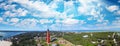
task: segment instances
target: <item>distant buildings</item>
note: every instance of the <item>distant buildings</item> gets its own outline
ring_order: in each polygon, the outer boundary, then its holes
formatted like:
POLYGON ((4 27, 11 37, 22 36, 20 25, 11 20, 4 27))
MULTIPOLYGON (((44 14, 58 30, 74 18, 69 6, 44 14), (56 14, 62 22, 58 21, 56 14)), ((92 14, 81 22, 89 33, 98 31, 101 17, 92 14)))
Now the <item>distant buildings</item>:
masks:
POLYGON ((82 36, 85 38, 86 38, 89 36, 87 35, 82 36))

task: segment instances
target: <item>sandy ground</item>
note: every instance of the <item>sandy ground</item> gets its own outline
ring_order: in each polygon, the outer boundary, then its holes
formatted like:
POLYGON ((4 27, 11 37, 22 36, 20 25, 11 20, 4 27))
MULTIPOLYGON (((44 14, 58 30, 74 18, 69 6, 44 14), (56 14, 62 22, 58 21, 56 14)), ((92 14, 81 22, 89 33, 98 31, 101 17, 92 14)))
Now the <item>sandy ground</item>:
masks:
POLYGON ((12 44, 12 42, 6 41, 0 41, 0 46, 11 46, 12 44))
POLYGON ((64 46, 73 46, 75 45, 70 42, 62 38, 59 38, 59 42, 58 40, 59 44, 62 44, 64 46))

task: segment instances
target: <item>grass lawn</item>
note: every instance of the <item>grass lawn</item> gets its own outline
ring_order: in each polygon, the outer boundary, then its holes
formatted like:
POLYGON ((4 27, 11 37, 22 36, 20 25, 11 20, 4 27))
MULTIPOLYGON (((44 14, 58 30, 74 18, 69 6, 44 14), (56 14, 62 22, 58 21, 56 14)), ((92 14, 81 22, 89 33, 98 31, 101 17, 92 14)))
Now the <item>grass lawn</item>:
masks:
POLYGON ((106 40, 105 41, 105 45, 107 46, 111 46, 111 43, 113 43, 112 39, 113 41, 112 36, 113 32, 95 32, 91 33, 67 33, 62 37, 65 39, 76 45, 90 46, 97 46, 98 42, 97 44, 98 39, 106 40), (87 35, 89 36, 85 38, 85 37, 82 36, 87 35), (92 41, 96 42, 94 45, 92 42, 92 41), (110 37, 108 37, 109 34, 110 37), (91 34, 92 34, 92 35, 91 36, 91 34))

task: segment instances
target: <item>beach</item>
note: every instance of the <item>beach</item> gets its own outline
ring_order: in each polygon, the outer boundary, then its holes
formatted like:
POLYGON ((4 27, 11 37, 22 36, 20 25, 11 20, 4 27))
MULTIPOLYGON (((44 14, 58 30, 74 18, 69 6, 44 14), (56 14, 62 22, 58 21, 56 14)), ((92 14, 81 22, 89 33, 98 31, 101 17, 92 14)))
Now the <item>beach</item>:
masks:
POLYGON ((8 41, 0 41, 0 46, 11 46, 12 44, 12 42, 8 41))

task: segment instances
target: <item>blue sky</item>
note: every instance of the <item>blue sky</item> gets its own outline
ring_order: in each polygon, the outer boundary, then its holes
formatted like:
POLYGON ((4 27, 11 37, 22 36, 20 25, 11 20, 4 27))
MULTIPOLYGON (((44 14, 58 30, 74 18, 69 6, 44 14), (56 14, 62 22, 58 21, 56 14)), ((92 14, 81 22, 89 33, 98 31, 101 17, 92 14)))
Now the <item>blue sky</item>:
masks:
POLYGON ((120 0, 0 0, 0 29, 3 30, 46 30, 48 27, 51 30, 120 30, 120 0))

